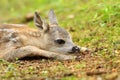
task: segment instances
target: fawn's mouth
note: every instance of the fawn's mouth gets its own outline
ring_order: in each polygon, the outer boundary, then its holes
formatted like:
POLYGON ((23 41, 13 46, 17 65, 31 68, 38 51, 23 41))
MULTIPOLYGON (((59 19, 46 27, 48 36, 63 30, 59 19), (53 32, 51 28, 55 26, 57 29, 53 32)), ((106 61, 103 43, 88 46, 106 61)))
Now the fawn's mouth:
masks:
POLYGON ((67 52, 71 54, 78 53, 80 52, 80 50, 74 51, 70 50, 72 51, 67 52))

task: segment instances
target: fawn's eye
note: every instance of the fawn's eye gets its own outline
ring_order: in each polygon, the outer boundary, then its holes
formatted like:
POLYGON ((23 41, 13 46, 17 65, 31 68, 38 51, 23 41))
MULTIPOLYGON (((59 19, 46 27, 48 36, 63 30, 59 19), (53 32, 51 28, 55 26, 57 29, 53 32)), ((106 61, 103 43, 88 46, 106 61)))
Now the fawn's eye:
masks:
POLYGON ((65 41, 62 39, 58 39, 54 41, 58 44, 65 44, 65 41))

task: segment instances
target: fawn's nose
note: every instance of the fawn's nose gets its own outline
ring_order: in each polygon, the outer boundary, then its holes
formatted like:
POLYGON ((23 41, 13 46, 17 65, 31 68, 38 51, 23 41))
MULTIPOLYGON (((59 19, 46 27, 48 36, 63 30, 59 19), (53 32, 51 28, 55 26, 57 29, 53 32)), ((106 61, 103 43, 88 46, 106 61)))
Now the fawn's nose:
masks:
POLYGON ((72 52, 75 53, 80 52, 80 48, 76 46, 75 45, 72 49, 72 52))

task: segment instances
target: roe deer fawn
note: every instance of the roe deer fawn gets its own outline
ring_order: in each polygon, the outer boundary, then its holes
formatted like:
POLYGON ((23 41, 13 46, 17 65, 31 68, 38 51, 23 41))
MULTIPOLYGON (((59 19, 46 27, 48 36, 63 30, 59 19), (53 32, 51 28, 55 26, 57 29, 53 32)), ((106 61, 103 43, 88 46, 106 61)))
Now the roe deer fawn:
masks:
POLYGON ((32 29, 25 25, 15 24, 1 24, 0 27, 0 58, 2 58, 9 61, 15 60, 17 58, 19 59, 28 56, 42 56, 50 58, 54 58, 60 60, 65 60, 74 59, 78 57, 70 54, 75 53, 82 51, 89 50, 86 48, 82 47, 80 48, 76 46, 73 42, 69 33, 64 29, 60 27, 59 26, 57 20, 57 19, 53 10, 50 10, 48 15, 49 19, 49 24, 47 24, 45 20, 41 18, 37 12, 35 12, 34 17, 34 22, 37 29, 32 29))

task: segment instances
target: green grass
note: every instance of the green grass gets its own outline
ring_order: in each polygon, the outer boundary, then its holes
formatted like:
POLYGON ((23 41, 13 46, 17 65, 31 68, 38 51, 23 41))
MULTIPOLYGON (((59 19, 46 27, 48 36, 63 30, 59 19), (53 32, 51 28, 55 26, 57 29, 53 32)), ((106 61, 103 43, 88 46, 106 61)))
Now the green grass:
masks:
MULTIPOLYGON (((47 14, 50 9, 54 9, 55 12, 58 18, 59 24, 67 30, 69 31, 72 36, 74 42, 80 46, 84 46, 88 47, 92 49, 98 49, 98 51, 93 53, 93 56, 99 56, 103 58, 107 61, 111 61, 114 63, 108 64, 104 64, 105 68, 116 68, 120 67, 119 62, 120 64, 119 58, 116 56, 119 56, 120 52, 120 0, 21 0, 23 1, 17 0, 1 0, 0 3, 0 23, 20 23, 22 24, 21 20, 23 19, 26 14, 30 13, 34 14, 35 11, 40 11, 40 15, 44 18, 47 19, 47 14), (71 31, 72 28, 75 31, 71 31)), ((0 60, 0 68, 1 66, 0 72, 1 74, 0 79, 9 79, 13 80, 18 79, 16 78, 21 79, 21 77, 25 80, 35 78, 37 73, 37 78, 39 76, 40 78, 47 77, 48 79, 51 78, 50 75, 52 72, 52 77, 54 77, 58 74, 62 79, 63 80, 76 80, 79 78, 75 75, 65 77, 59 75, 63 75, 61 71, 63 71, 63 73, 70 72, 71 72, 71 67, 70 69, 64 65, 60 63, 61 64, 51 66, 55 68, 53 71, 51 67, 45 68, 41 68, 44 69, 39 71, 41 72, 36 73, 36 67, 32 66, 30 67, 17 70, 21 64, 19 63, 11 63, 4 61, 0 60)), ((69 64, 69 66, 73 66, 73 68, 77 70, 80 69, 81 72, 84 72, 79 74, 84 75, 80 80, 92 80, 96 79, 94 78, 89 77, 84 74, 85 72, 84 70, 82 71, 82 68, 87 67, 86 64, 87 62, 82 61, 75 65, 73 60, 73 64, 69 64)), ((34 27, 33 21, 26 23, 28 25, 32 27, 34 27)), ((52 61, 48 62, 53 64, 52 61)), ((102 77, 106 77, 104 74, 102 77)), ((118 69, 118 73, 119 71, 120 69, 118 69)), ((41 63, 44 64, 44 62, 41 63)), ((78 74, 79 73, 75 73, 76 74, 78 74)))

